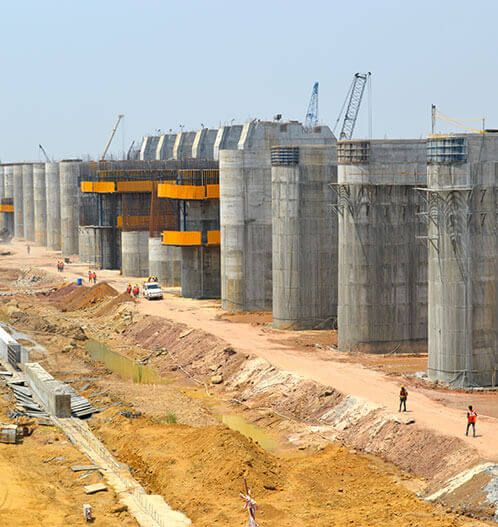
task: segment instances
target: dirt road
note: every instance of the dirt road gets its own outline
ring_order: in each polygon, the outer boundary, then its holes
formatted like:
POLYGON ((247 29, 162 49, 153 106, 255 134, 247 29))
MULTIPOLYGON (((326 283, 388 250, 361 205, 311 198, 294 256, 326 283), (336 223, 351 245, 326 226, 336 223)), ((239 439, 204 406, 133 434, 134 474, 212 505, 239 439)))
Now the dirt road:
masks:
MULTIPOLYGON (((178 297, 178 290, 169 290, 162 302, 139 301, 138 309, 145 314, 156 315, 206 331, 227 341, 238 351, 264 358, 280 369, 288 370, 308 379, 332 386, 342 392, 397 411, 400 378, 392 379, 381 373, 357 364, 340 361, 341 353, 314 348, 311 352, 293 347, 289 341, 302 334, 301 332, 280 332, 267 327, 241 323, 233 323, 216 317, 221 312, 217 301, 198 301, 178 297)), ((486 414, 486 408, 496 408, 498 404, 498 393, 478 395, 454 391, 451 396, 451 407, 444 403, 444 398, 436 400, 427 388, 409 384, 408 411, 418 425, 451 436, 462 438, 476 449, 485 458, 498 462, 498 419, 486 414), (486 402, 483 412, 475 403, 479 416, 477 429, 478 438, 465 437, 465 413, 467 405, 484 398, 486 402)), ((18 253, 11 256, 1 256, 1 264, 5 267, 34 266, 54 274, 59 253, 47 251, 44 247, 32 247, 30 256, 26 254, 24 243, 15 242, 3 248, 18 253)), ((121 276, 117 271, 98 271, 98 280, 105 280, 118 290, 124 290, 127 281, 136 282, 140 280, 121 276)), ((64 279, 71 280, 87 276, 88 266, 81 264, 68 264, 64 272, 64 279)))

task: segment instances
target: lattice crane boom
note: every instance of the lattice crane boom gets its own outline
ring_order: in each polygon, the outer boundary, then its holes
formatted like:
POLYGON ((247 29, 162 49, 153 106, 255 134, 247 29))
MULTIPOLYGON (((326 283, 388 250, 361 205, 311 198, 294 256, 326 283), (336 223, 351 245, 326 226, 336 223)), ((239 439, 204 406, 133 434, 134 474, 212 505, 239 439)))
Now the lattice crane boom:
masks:
POLYGON ((347 106, 339 138, 340 140, 352 138, 356 122, 367 82, 371 74, 370 72, 366 73, 355 73, 350 89, 346 97, 347 106))
POLYGON ((318 91, 319 83, 315 82, 313 86, 312 92, 310 100, 305 118, 305 125, 304 123, 305 128, 310 129, 318 125, 318 91))

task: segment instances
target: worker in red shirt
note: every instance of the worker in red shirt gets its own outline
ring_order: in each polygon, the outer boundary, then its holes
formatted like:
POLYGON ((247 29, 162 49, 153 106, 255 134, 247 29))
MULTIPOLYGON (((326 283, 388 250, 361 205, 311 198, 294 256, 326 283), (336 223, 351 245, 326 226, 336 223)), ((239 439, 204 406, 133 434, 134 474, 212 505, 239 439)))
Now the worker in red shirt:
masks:
POLYGON ((470 426, 472 426, 473 432, 473 437, 475 437, 475 427, 477 416, 477 414, 473 409, 472 405, 469 405, 468 408, 467 417, 467 421, 466 436, 468 436, 468 434, 470 426))
POLYGON ((400 397, 399 411, 401 412, 403 408, 406 413, 406 402, 408 394, 408 393, 404 385, 402 385, 400 390, 399 399, 400 397))

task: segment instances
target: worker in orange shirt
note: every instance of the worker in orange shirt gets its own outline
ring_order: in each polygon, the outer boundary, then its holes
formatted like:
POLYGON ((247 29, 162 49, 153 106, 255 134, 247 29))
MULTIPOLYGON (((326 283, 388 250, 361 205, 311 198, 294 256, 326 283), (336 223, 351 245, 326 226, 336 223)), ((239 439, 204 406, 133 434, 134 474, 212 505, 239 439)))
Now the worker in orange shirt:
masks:
POLYGON ((132 286, 130 282, 128 282, 126 292, 127 290, 127 293, 131 295, 132 291, 132 286))
POLYGON ((406 390, 404 385, 402 385, 400 391, 400 395, 399 393, 400 400, 399 411, 401 412, 403 406, 405 413, 406 411, 406 402, 408 394, 407 390, 406 390))
POLYGON ((468 434, 470 426, 472 426, 473 432, 473 437, 475 437, 475 427, 477 416, 477 414, 473 409, 472 405, 469 405, 468 408, 467 417, 467 421, 466 436, 468 436, 468 434))

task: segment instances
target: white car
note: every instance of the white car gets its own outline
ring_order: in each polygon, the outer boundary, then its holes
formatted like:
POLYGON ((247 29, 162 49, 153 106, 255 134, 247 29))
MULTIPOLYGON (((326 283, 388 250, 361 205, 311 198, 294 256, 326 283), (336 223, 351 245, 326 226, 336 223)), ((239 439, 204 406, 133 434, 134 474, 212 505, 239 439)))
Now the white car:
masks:
POLYGON ((163 293, 158 283, 156 282, 146 282, 143 287, 143 293, 144 297, 150 300, 155 299, 163 299, 163 293))

